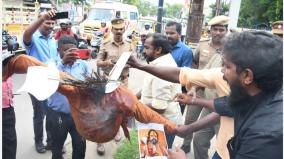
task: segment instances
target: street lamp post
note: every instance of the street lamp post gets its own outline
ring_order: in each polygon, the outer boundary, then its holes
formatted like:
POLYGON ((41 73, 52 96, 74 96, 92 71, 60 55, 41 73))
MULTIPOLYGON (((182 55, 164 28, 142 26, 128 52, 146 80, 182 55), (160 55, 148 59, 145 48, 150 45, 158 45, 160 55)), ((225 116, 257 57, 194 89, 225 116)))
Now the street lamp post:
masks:
POLYGON ((157 21, 157 30, 155 30, 159 33, 161 33, 162 24, 162 20, 163 8, 163 4, 164 0, 159 0, 158 10, 157 21))

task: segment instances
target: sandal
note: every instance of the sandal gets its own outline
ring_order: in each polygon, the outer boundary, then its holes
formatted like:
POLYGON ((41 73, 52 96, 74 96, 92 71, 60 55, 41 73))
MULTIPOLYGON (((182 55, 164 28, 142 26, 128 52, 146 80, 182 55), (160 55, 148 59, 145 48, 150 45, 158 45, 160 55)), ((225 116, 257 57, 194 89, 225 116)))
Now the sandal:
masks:
POLYGON ((115 142, 119 142, 120 141, 122 137, 121 138, 120 132, 118 132, 115 137, 115 139, 114 137, 115 142))
POLYGON ((101 156, 105 154, 105 148, 103 144, 98 143, 97 146, 97 153, 101 156))

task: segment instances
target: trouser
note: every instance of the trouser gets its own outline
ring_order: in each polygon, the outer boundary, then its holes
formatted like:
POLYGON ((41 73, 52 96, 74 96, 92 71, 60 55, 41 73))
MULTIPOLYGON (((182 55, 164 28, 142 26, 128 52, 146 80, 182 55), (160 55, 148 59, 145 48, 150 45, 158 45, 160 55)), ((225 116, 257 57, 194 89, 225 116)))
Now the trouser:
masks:
POLYGON ((72 149, 73 147, 72 154, 72 159, 83 159, 85 158, 86 144, 86 140, 82 137, 80 135, 76 129, 76 127, 72 117, 71 114, 67 114, 58 112, 48 108, 47 115, 48 122, 50 123, 51 133, 53 141, 52 146, 52 159, 62 159, 62 151, 64 144, 65 141, 69 132, 70 135, 72 140, 72 149))
MULTIPOLYGON (((185 108, 186 105, 184 104, 179 103, 181 111, 182 116, 183 115, 185 108)), ((187 93, 186 87, 184 85, 181 90, 183 94, 184 93, 187 93)))
MULTIPOLYGON (((47 100, 41 101, 37 100, 33 95, 29 94, 32 102, 34 113, 33 119, 33 123, 35 139, 35 143, 42 143, 43 141, 43 124, 44 118, 46 114, 47 104, 47 100)), ((52 141, 51 136, 49 129, 50 129, 49 126, 48 122, 46 122, 46 130, 47 138, 46 142, 48 143, 52 141)))
MULTIPOLYGON (((187 125, 191 124, 196 121, 197 121, 198 118, 202 110, 202 107, 194 105, 188 105, 187 108, 187 110, 184 124, 187 125)), ((184 145, 190 146, 191 144, 192 139, 193 137, 193 133, 188 133, 184 139, 183 144, 184 145)))
MULTIPOLYGON (((194 133, 194 137, 192 133, 187 135, 184 140, 183 145, 188 145, 189 147, 193 138, 193 146, 195 159, 208 159, 208 150, 210 147, 210 141, 214 136, 216 133, 216 128, 218 131, 218 127, 212 126, 213 127, 206 128, 198 131, 194 133)), ((211 111, 207 109, 200 106, 190 105, 188 108, 186 113, 185 124, 186 125, 190 124, 206 116, 211 113, 211 111)), ((216 93, 215 92, 208 89, 204 89, 206 90, 204 91, 201 90, 197 91, 197 96, 202 98, 211 99, 215 98, 216 97, 216 93)))
MULTIPOLYGON (((193 122, 197 121, 198 118, 203 108, 200 106, 192 105, 188 105, 187 108, 186 117, 185 115, 185 120, 184 124, 187 125, 192 124, 193 122)), ((191 142, 193 137, 193 133, 189 133, 184 139, 183 144, 184 145, 190 146, 191 144, 191 142)), ((204 91, 202 90, 198 90, 197 93, 197 97, 204 98, 204 91)))
POLYGON ((17 142, 17 138, 15 126, 16 121, 15 118, 15 114, 13 106, 8 108, 3 108, 2 111, 2 159, 16 159, 17 142))
POLYGON ((166 133, 166 138, 169 150, 170 149, 171 149, 175 138, 175 134, 166 133))
MULTIPOLYGON (((216 125, 208 128, 202 129, 194 133, 193 140, 193 147, 195 159, 208 159, 208 150, 210 147, 210 141, 214 136, 217 132, 219 127, 219 124, 216 125)), ((207 109, 203 109, 200 115, 200 118, 198 119, 201 119, 211 113, 211 111, 207 109)))
POLYGON ((215 152, 212 157, 212 159, 221 159, 221 158, 217 152, 215 152))

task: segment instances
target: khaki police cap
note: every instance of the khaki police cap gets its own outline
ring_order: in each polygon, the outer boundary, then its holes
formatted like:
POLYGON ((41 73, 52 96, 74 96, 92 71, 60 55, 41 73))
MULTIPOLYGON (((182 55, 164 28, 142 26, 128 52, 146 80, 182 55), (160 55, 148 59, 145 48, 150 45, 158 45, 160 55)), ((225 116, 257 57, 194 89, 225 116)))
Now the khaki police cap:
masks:
POLYGON ((277 22, 273 22, 272 25, 272 33, 275 34, 283 34, 283 21, 275 21, 277 22))
POLYGON ((228 25, 229 19, 227 16, 221 15, 222 16, 217 16, 210 20, 208 23, 209 26, 216 25, 228 25))
POLYGON ((125 26, 124 20, 119 18, 115 19, 114 18, 111 22, 113 28, 117 28, 118 29, 126 27, 125 26))

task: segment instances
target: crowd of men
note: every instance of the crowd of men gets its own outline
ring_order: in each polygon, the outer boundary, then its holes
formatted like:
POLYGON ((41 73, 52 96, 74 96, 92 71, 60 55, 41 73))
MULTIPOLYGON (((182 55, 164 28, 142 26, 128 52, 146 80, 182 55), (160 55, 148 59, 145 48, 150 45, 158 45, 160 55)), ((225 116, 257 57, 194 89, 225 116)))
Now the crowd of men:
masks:
MULTIPOLYGON (((229 33, 228 28, 228 16, 217 16, 209 21, 210 31, 210 39, 199 42, 197 49, 193 53, 191 48, 181 41, 182 25, 176 22, 169 22, 165 28, 165 34, 141 32, 142 45, 138 49, 133 47, 131 40, 124 40, 125 24, 123 19, 112 19, 111 36, 101 44, 96 64, 103 71, 103 75, 108 76, 111 70, 123 52, 132 52, 133 54, 128 61, 128 65, 124 68, 119 80, 127 87, 129 78, 129 68, 133 67, 147 72, 143 83, 142 90, 138 92, 136 96, 143 103, 167 119, 179 125, 187 125, 178 127, 176 133, 165 133, 169 150, 168 157, 181 159, 186 158, 185 154, 194 150, 194 159, 207 159, 210 146, 210 141, 216 134, 217 136, 213 159, 272 158, 282 158, 283 148, 282 138, 283 134, 282 109, 283 57, 282 53, 283 45, 282 39, 278 36, 283 34, 282 28, 279 30, 279 23, 275 23, 274 35, 266 32, 256 31, 229 33), (184 138, 181 148, 171 148, 176 135, 184 138), (143 53, 147 64, 136 59, 133 55, 137 54, 137 50, 143 53), (185 122, 182 124, 182 116, 186 106, 185 122)), ((55 21, 50 19, 57 13, 52 10, 40 14, 37 20, 28 26, 23 35, 23 43, 26 49, 26 53, 44 63, 54 62, 60 70, 68 73, 78 79, 82 80, 91 74, 91 70, 84 60, 80 60, 76 52, 78 47, 77 36, 70 30, 68 22, 60 23, 62 30, 53 35, 55 21)), ((66 97, 58 92, 46 100, 40 101, 30 94, 34 112, 33 116, 35 148, 38 153, 45 153, 47 149, 52 151, 52 159, 63 159, 64 143, 69 132, 72 139, 72 159, 85 159, 86 141, 77 131, 70 110, 70 105, 66 97), (43 122, 46 115, 46 123, 47 145, 43 145, 43 122)), ((10 78, 2 82, 3 144, 3 159, 16 159, 17 138, 15 128, 15 115, 13 105, 12 83, 10 78)), ((103 156, 105 152, 104 143, 97 143, 97 153, 103 156)), ((4 47, 2 55, 2 65, 5 66, 6 55, 4 47)), ((118 143, 122 137, 119 132, 114 139, 118 143)), ((102 30, 108 32, 103 24, 102 30)))

